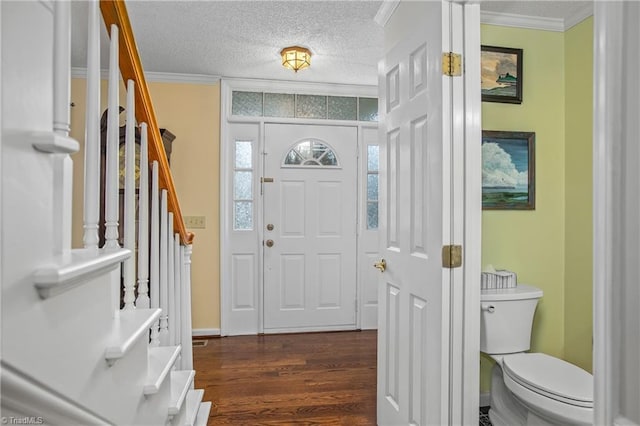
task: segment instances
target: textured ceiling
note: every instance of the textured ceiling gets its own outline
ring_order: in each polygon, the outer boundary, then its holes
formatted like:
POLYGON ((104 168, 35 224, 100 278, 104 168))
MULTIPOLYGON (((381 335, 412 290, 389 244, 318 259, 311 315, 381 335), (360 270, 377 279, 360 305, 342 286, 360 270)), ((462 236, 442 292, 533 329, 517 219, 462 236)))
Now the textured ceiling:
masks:
MULTIPOLYGON (((219 76, 377 85, 376 71, 383 44, 383 32, 373 19, 379 8, 381 1, 155 1, 133 2, 129 1, 127 7, 145 71, 215 75, 219 76), (282 48, 291 45, 300 45, 310 48, 312 55, 312 67, 295 74, 281 66, 279 53, 282 48)), ((86 31, 86 24, 78 30, 79 37, 73 36, 72 66, 86 67, 86 54, 83 48, 82 33, 86 31)), ((86 4, 73 4, 73 19, 86 15, 86 4)), ((102 58, 103 69, 107 61, 105 37, 102 58)))
MULTIPOLYGON (((313 1, 309 0, 271 1, 129 1, 127 7, 145 71, 231 77, 373 85, 377 84, 377 62, 382 57, 383 29, 373 21, 382 2, 370 0, 358 1, 313 1), (280 65, 279 50, 289 45, 301 45, 309 48, 313 54, 311 67, 296 74, 280 65)), ((481 10, 521 15, 569 19, 586 1, 539 1, 485 1, 481 3, 481 10)), ((74 22, 72 34, 72 67, 86 68, 86 18, 88 9, 86 2, 72 2, 72 18, 74 22)), ((107 67, 107 36, 103 30, 102 69, 107 67)))

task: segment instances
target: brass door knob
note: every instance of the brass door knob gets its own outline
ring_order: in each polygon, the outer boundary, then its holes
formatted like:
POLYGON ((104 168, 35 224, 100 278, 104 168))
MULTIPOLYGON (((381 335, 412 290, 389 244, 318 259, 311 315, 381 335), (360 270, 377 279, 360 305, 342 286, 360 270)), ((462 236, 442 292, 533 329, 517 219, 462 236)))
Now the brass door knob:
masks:
POLYGON ((386 263, 385 259, 381 259, 380 261, 373 264, 374 267, 380 270, 381 273, 385 271, 386 269, 386 263))
POLYGON ((273 247, 274 243, 274 241, 270 239, 265 242, 265 243, 267 247, 273 247))

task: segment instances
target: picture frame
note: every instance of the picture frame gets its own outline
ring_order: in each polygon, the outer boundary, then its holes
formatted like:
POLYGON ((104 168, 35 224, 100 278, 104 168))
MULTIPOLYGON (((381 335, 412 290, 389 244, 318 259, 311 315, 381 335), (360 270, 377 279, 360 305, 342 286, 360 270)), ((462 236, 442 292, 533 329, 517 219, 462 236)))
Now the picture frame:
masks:
POLYGON ((481 48, 481 89, 483 102, 492 102, 522 104, 523 82, 523 50, 518 48, 512 48, 482 45, 481 48))
POLYGON ((482 134, 482 210, 535 210, 535 132, 509 131, 485 131, 482 134))

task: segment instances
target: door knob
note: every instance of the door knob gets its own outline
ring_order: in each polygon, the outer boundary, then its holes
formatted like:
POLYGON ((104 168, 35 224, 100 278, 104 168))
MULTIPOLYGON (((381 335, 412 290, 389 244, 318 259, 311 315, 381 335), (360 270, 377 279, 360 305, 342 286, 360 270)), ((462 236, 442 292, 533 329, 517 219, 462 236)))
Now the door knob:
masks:
POLYGON ((381 259, 380 261, 373 264, 374 267, 380 270, 381 273, 385 271, 386 269, 386 263, 385 259, 381 259))
POLYGON ((274 225, 272 224, 268 224, 266 227, 268 231, 272 231, 274 229, 274 225))
POLYGON ((265 242, 265 243, 267 247, 273 247, 274 243, 274 241, 270 239, 265 242))

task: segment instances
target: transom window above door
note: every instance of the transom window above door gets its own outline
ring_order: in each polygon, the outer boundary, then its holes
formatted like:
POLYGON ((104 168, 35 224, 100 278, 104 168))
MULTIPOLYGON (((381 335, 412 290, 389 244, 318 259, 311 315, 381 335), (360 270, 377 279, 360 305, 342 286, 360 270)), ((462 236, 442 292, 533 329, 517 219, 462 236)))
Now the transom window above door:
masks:
POLYGON ((338 159, 333 149, 320 140, 308 139, 297 143, 286 155, 283 161, 282 167, 339 167, 338 159))

